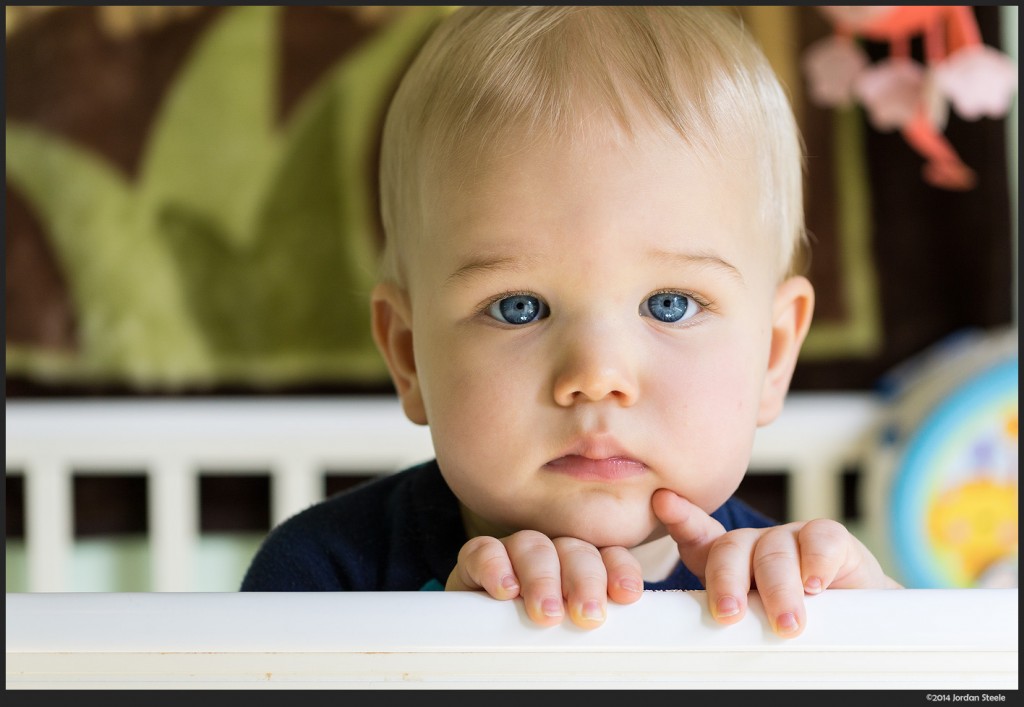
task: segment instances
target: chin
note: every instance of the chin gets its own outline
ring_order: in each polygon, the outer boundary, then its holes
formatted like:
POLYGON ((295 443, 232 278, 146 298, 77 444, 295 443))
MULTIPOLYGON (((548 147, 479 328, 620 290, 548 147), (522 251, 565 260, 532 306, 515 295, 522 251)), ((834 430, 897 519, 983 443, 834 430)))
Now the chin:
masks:
POLYGON ((616 523, 614 527, 609 527, 605 521, 597 524, 574 523, 550 529, 554 532, 541 531, 552 538, 563 537, 572 537, 589 543, 598 548, 621 546, 627 548, 632 548, 649 541, 655 529, 651 523, 642 523, 628 524, 616 523))

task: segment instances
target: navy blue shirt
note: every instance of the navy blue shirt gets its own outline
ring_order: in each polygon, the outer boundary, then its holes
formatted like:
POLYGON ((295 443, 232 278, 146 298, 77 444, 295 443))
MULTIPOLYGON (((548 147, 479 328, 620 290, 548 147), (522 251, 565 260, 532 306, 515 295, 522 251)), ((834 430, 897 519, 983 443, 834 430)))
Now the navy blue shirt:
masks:
MULTIPOLYGON (((373 480, 310 507, 275 527, 263 542, 246 573, 241 591, 415 591, 423 589, 442 589, 467 539, 457 500, 442 477, 436 459, 400 472, 373 480)), ((775 523, 733 497, 712 514, 728 530, 746 527, 767 527, 775 523)), ((703 589, 699 581, 681 562, 665 581, 645 583, 645 589, 703 589)))

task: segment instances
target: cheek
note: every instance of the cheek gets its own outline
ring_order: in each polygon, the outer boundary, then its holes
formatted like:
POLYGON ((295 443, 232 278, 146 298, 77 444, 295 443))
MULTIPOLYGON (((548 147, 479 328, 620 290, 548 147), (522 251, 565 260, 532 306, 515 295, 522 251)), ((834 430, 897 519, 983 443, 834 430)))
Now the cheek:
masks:
POLYGON ((741 346, 711 348, 707 353, 693 353, 686 368, 686 375, 672 376, 670 381, 648 387, 648 392, 665 418, 664 422, 674 441, 671 449, 664 449, 664 462, 674 469, 670 482, 675 490, 708 511, 714 510, 734 492, 746 471, 753 442, 763 376, 754 366, 755 354, 752 349, 741 346))
POLYGON ((433 341, 420 369, 420 379, 423 386, 428 418, 438 455, 448 458, 452 467, 487 462, 528 439, 529 431, 526 418, 537 393, 540 373, 527 356, 519 354, 509 355, 509 346, 495 352, 484 336, 468 341, 450 337, 445 341, 433 341))
POLYGON ((541 374, 510 354, 508 346, 501 352, 492 351, 479 341, 465 347, 451 340, 431 357, 431 368, 420 373, 429 382, 425 397, 428 419, 436 456, 446 481, 460 501, 490 523, 519 527, 521 522, 508 517, 510 499, 530 498, 529 475, 523 473, 522 461, 529 458, 530 445, 539 441, 536 423, 536 398, 541 374))
POLYGON ((687 352, 677 353, 670 374, 657 373, 648 381, 646 394, 657 399, 660 409, 671 411, 670 417, 683 416, 679 423, 686 427, 695 425, 700 426, 728 421, 743 422, 755 418, 766 365, 760 360, 765 357, 749 345, 701 346, 687 352))

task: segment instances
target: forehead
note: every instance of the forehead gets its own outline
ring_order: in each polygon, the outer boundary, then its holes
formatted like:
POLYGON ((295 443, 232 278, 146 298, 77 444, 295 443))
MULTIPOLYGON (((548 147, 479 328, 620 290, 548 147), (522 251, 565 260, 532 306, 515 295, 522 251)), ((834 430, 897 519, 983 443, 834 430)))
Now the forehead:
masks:
POLYGON ((693 148, 677 136, 653 131, 630 135, 614 130, 589 132, 584 138, 503 140, 477 162, 447 171, 445 177, 432 184, 426 201, 429 215, 420 262, 449 270, 461 261, 515 251, 523 262, 554 256, 564 256, 608 242, 623 241, 653 250, 672 244, 699 251, 712 247, 734 254, 753 249, 764 254, 772 241, 758 223, 755 193, 758 187, 753 158, 738 151, 713 151, 693 148))

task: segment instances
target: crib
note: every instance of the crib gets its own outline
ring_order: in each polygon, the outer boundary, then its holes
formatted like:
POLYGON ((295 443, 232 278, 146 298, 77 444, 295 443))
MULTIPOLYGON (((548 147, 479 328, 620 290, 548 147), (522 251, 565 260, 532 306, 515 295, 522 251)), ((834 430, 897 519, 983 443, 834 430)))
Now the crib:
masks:
MULTIPOLYGON (((148 558, 150 592, 176 592, 209 589, 211 581, 197 582, 195 556, 202 540, 197 528, 199 471, 235 474, 259 470, 270 477, 270 517, 273 525, 324 497, 324 474, 386 474, 432 457, 432 443, 427 429, 408 422, 393 396, 322 399, 237 399, 8 401, 6 405, 6 470, 24 481, 25 592, 74 592, 68 570, 74 546, 72 484, 75 473, 145 474, 148 517, 145 542, 148 558)), ((870 393, 819 394, 791 394, 778 421, 757 431, 750 473, 786 474, 787 518, 841 517, 844 472, 857 464, 875 433, 881 403, 870 393)), ((230 576, 213 588, 228 591, 237 588, 240 576, 230 576)))

